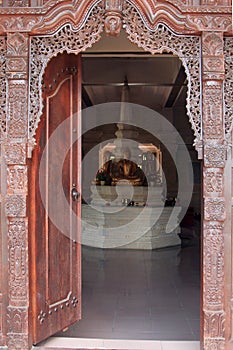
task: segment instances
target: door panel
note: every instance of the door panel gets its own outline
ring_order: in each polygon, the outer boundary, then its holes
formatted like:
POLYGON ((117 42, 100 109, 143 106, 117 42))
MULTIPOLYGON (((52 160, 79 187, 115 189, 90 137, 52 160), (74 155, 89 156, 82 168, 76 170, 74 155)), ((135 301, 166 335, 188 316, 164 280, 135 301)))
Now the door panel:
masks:
POLYGON ((71 199, 71 191, 74 186, 80 193, 81 173, 81 148, 80 139, 74 142, 73 138, 77 136, 76 131, 80 129, 80 118, 81 94, 81 82, 80 57, 75 55, 62 54, 51 60, 45 72, 43 94, 44 108, 42 120, 39 126, 36 139, 37 143, 33 153, 30 180, 30 190, 29 197, 30 203, 31 219, 29 224, 31 235, 30 241, 31 275, 30 287, 32 300, 32 313, 33 343, 35 344, 75 322, 81 318, 81 263, 80 228, 78 221, 72 215, 72 211, 80 217, 81 213, 81 195, 76 202, 71 199), (63 121, 66 121, 62 129, 61 137, 55 142, 51 142, 51 136, 63 121), (47 214, 51 211, 58 214, 63 223, 64 230, 47 214), (61 200, 58 194, 57 186, 62 186, 66 200, 61 200), (39 167, 42 160, 42 176, 41 189, 39 185, 39 167), (60 185, 58 175, 62 165, 63 164, 60 185), (63 161, 63 155, 65 148, 69 150, 63 161), (42 158, 43 150, 46 154, 42 158), (46 212, 44 206, 49 209, 46 212))

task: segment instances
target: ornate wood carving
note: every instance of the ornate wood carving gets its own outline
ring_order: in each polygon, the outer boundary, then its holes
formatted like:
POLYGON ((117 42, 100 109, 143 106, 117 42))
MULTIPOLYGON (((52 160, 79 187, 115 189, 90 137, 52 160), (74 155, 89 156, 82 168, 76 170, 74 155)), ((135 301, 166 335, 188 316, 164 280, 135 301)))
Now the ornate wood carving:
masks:
POLYGON ((73 31, 70 25, 63 26, 53 37, 33 37, 31 41, 31 50, 30 54, 32 63, 30 69, 30 102, 29 125, 29 131, 31 140, 34 136, 42 113, 42 98, 41 94, 42 88, 42 79, 45 68, 48 62, 51 58, 59 53, 66 51, 69 53, 77 53, 86 49, 91 46, 100 39, 100 35, 103 30, 104 23, 103 14, 103 10, 97 5, 92 11, 81 31, 73 31))
POLYGON ((233 90, 233 57, 232 59, 233 51, 233 37, 229 37, 224 39, 224 48, 225 70, 224 92, 225 112, 224 121, 225 127, 225 131, 228 139, 231 141, 231 134, 233 126, 233 106, 232 102, 233 90))
POLYGON ((122 25, 122 0, 106 0, 105 7, 105 30, 107 35, 114 36, 119 36, 122 25))
POLYGON ((16 165, 14 166, 8 166, 7 171, 7 177, 8 193, 16 194, 17 193, 27 193, 27 168, 26 166, 22 166, 16 165))
POLYGON ((28 297, 28 289, 25 287, 28 287, 28 277, 27 242, 27 221, 24 219, 15 218, 11 218, 9 221, 9 233, 8 237, 9 255, 9 290, 10 306, 23 306, 27 305, 28 297))
MULTIPOLYGON (((207 223, 204 225, 205 235, 203 242, 203 247, 205 252, 204 256, 203 265, 203 272, 205 280, 204 286, 204 309, 207 314, 211 310, 222 313, 224 298, 224 252, 223 223, 214 222, 216 223, 207 223)), ((211 328, 211 324, 209 324, 209 318, 204 320, 206 328, 211 328)), ((209 337, 209 333, 204 335, 209 337)), ((220 211, 220 215, 223 213, 220 211)))
MULTIPOLYGON (((202 0, 202 6, 196 6, 194 0, 152 1, 131 0, 123 7, 123 24, 130 40, 150 53, 171 52, 179 56, 185 68, 188 80, 187 111, 195 134, 197 150, 203 140, 202 129, 202 110, 203 112, 204 142, 204 182, 205 210, 203 271, 204 305, 204 350, 224 350, 225 345, 224 280, 224 237, 223 233, 225 214, 223 172, 226 157, 225 132, 229 142, 232 128, 232 75, 233 65, 232 57, 233 43, 232 38, 225 38, 223 51, 223 32, 232 33, 231 9, 229 0, 202 0), (190 35, 202 33, 203 54, 203 86, 200 79, 200 37, 190 35), (203 110, 200 97, 203 91, 203 110), (223 110, 223 93, 225 97, 225 106, 223 110), (187 34, 181 37, 173 33, 187 34), (223 89, 224 74, 226 76, 223 89)), ((108 33, 115 35, 119 32, 121 26, 120 3, 116 0, 109 0, 106 5, 104 18, 103 4, 97 4, 95 0, 81 2, 69 0, 41 1, 39 7, 31 7, 28 0, 5 0, 4 5, 9 7, 0 7, 0 29, 2 34, 7 32, 7 53, 5 37, 0 37, 0 140, 4 140, 4 158, 7 165, 7 177, 8 195, 5 200, 9 224, 8 238, 9 250, 9 289, 10 305, 8 309, 8 331, 7 344, 9 349, 27 349, 29 344, 27 324, 28 282, 27 239, 27 227, 25 219, 25 196, 27 191, 26 153, 25 145, 21 140, 27 138, 27 112, 28 36, 27 32, 34 36, 31 41, 30 115, 29 119, 30 139, 28 143, 32 143, 42 110, 41 96, 42 78, 46 66, 51 57, 63 51, 76 52, 83 51, 99 40, 104 25, 108 33), (6 126, 6 75, 9 79, 8 104, 9 109, 8 122, 6 126), (42 36, 48 33, 56 33, 51 36, 42 36), (6 142, 6 130, 9 137, 6 142)))
POLYGON ((216 221, 224 221, 226 216, 225 211, 225 203, 224 198, 206 198, 205 201, 205 212, 204 210, 205 215, 205 219, 211 221, 211 220, 216 221))
POLYGON ((126 6, 123 11, 123 21, 125 29, 128 35, 129 40, 141 47, 146 51, 153 53, 151 54, 166 52, 171 52, 180 57, 186 72, 188 81, 187 108, 187 112, 195 137, 195 142, 196 148, 198 148, 202 137, 201 106, 200 96, 201 92, 200 73, 200 41, 198 37, 191 36, 189 37, 182 37, 174 34, 165 25, 159 25, 156 31, 152 32, 149 31, 138 12, 133 6, 126 6))
POLYGON ((5 77, 6 71, 6 57, 5 59, 6 53, 6 40, 4 37, 0 37, 0 140, 5 137, 6 133, 6 75, 5 77))
POLYGON ((7 217, 25 217, 26 215, 26 197, 23 195, 7 195, 6 199, 5 200, 5 212, 7 217))
POLYGON ((204 148, 205 148, 204 159, 204 165, 207 167, 217 167, 222 168, 225 166, 226 156, 226 146, 221 144, 219 145, 215 143, 213 145, 211 144, 206 144, 204 148))
POLYGON ((224 339, 225 327, 225 316, 224 312, 205 312, 205 323, 204 325, 205 329, 205 333, 208 339, 209 338, 220 338, 224 339))
POLYGON ((205 168, 203 175, 204 175, 204 186, 207 194, 213 194, 222 196, 223 194, 223 171, 221 168, 220 170, 215 168, 205 168))
POLYGON ((8 143, 4 144, 3 149, 4 157, 6 164, 10 165, 19 164, 25 164, 26 162, 26 147, 25 145, 18 142, 19 143, 8 143))
MULTIPOLYGON (((225 76, 224 67, 223 44, 223 33, 205 31, 202 33, 203 91, 203 102, 204 158, 204 180, 203 184, 204 204, 203 255, 203 298, 204 320, 204 345, 206 350, 215 349, 217 350, 225 348, 225 329, 226 315, 224 309, 224 284, 225 272, 224 265, 225 261, 224 254, 224 222, 226 218, 225 200, 222 196, 224 192, 224 182, 223 171, 226 161, 226 146, 224 140, 223 91, 223 80, 225 76)), ((218 26, 223 27, 222 22, 218 26)), ((204 30, 208 29, 211 23, 204 30)))

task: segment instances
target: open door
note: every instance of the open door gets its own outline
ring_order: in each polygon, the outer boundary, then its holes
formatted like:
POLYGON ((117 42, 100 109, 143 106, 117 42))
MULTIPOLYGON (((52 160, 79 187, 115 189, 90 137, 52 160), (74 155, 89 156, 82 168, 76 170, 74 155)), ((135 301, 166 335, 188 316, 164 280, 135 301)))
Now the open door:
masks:
POLYGON ((81 79, 80 56, 61 54, 51 60, 46 69, 43 84, 43 99, 44 105, 43 116, 36 134, 36 146, 33 152, 30 177, 30 190, 29 194, 30 218, 29 226, 30 236, 30 283, 33 343, 36 344, 59 331, 67 327, 81 318, 81 262, 80 227, 79 221, 74 219, 81 216, 81 197, 80 193, 81 173, 81 141, 76 139, 81 126, 80 112, 81 108, 81 79), (60 137, 51 142, 51 136, 63 124, 60 137), (57 213, 61 220, 57 222, 49 216, 51 207, 53 212, 57 213), (58 188, 63 187, 64 200, 57 196, 58 188), (65 150, 69 150, 66 154, 61 168, 62 156, 65 150), (63 221, 66 232, 59 226, 63 221), (58 179, 61 174, 61 181, 58 179))

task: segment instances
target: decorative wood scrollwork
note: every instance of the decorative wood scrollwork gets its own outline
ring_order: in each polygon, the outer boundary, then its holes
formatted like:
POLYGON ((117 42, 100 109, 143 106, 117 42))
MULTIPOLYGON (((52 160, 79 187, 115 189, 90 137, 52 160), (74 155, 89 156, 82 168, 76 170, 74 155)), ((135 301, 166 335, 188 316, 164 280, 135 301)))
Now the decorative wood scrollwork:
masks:
POLYGON ((42 98, 41 94, 42 88, 42 79, 45 68, 49 60, 54 56, 65 51, 69 53, 77 53, 91 46, 100 39, 100 35, 103 30, 104 24, 104 11, 99 5, 93 9, 83 27, 78 31, 72 30, 70 25, 63 26, 57 33, 52 36, 44 37, 33 37, 31 41, 31 51, 30 53, 31 57, 30 78, 31 76, 30 85, 30 100, 29 123, 29 131, 31 140, 34 137, 40 118, 42 111, 42 98))
POLYGON ((188 81, 187 108, 187 112, 195 137, 195 143, 197 147, 202 139, 201 100, 200 99, 201 92, 200 73, 200 41, 199 37, 191 36, 182 36, 176 35, 164 25, 159 25, 155 31, 149 31, 137 10, 131 5, 127 4, 123 10, 123 25, 128 35, 129 40, 145 50, 152 53, 152 54, 165 52, 172 53, 180 57, 186 72, 188 81))

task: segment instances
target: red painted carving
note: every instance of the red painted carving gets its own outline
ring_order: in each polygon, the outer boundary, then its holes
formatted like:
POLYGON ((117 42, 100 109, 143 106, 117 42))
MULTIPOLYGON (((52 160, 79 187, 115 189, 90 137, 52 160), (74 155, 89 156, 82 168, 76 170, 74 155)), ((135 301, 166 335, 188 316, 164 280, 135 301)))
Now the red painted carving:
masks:
POLYGON ((204 184, 205 192, 209 194, 213 193, 218 194, 221 196, 223 192, 223 171, 222 169, 210 168, 205 168, 204 171, 203 176, 204 174, 204 184))
POLYGON ((4 144, 4 157, 6 164, 25 164, 26 162, 26 147, 24 144, 16 143, 6 143, 8 144, 4 144))
POLYGON ((8 191, 9 195, 11 192, 12 194, 17 193, 27 193, 27 167, 25 166, 21 166, 17 165, 15 166, 9 166, 7 169, 7 179, 8 191))
POLYGON ((14 218, 9 220, 8 240, 9 252, 9 290, 10 306, 23 306, 27 305, 28 297, 28 271, 27 248, 27 223, 24 219, 14 218))
POLYGON ((25 195, 7 195, 6 199, 5 200, 5 210, 6 216, 11 217, 25 217, 26 215, 26 199, 25 195))
POLYGON ((200 14, 202 15, 196 14, 192 14, 194 15, 188 15, 186 24, 187 23, 189 27, 195 29, 199 31, 221 31, 219 32, 225 31, 229 31, 231 30, 232 20, 230 14, 228 16, 224 15, 208 15, 200 14))
POLYGON ((225 70, 224 91, 225 112, 224 121, 225 129, 228 139, 229 137, 229 142, 231 142, 231 134, 233 127, 233 106, 232 102, 233 90, 233 61, 232 57, 233 49, 233 37, 229 37, 224 39, 224 48, 225 70))

